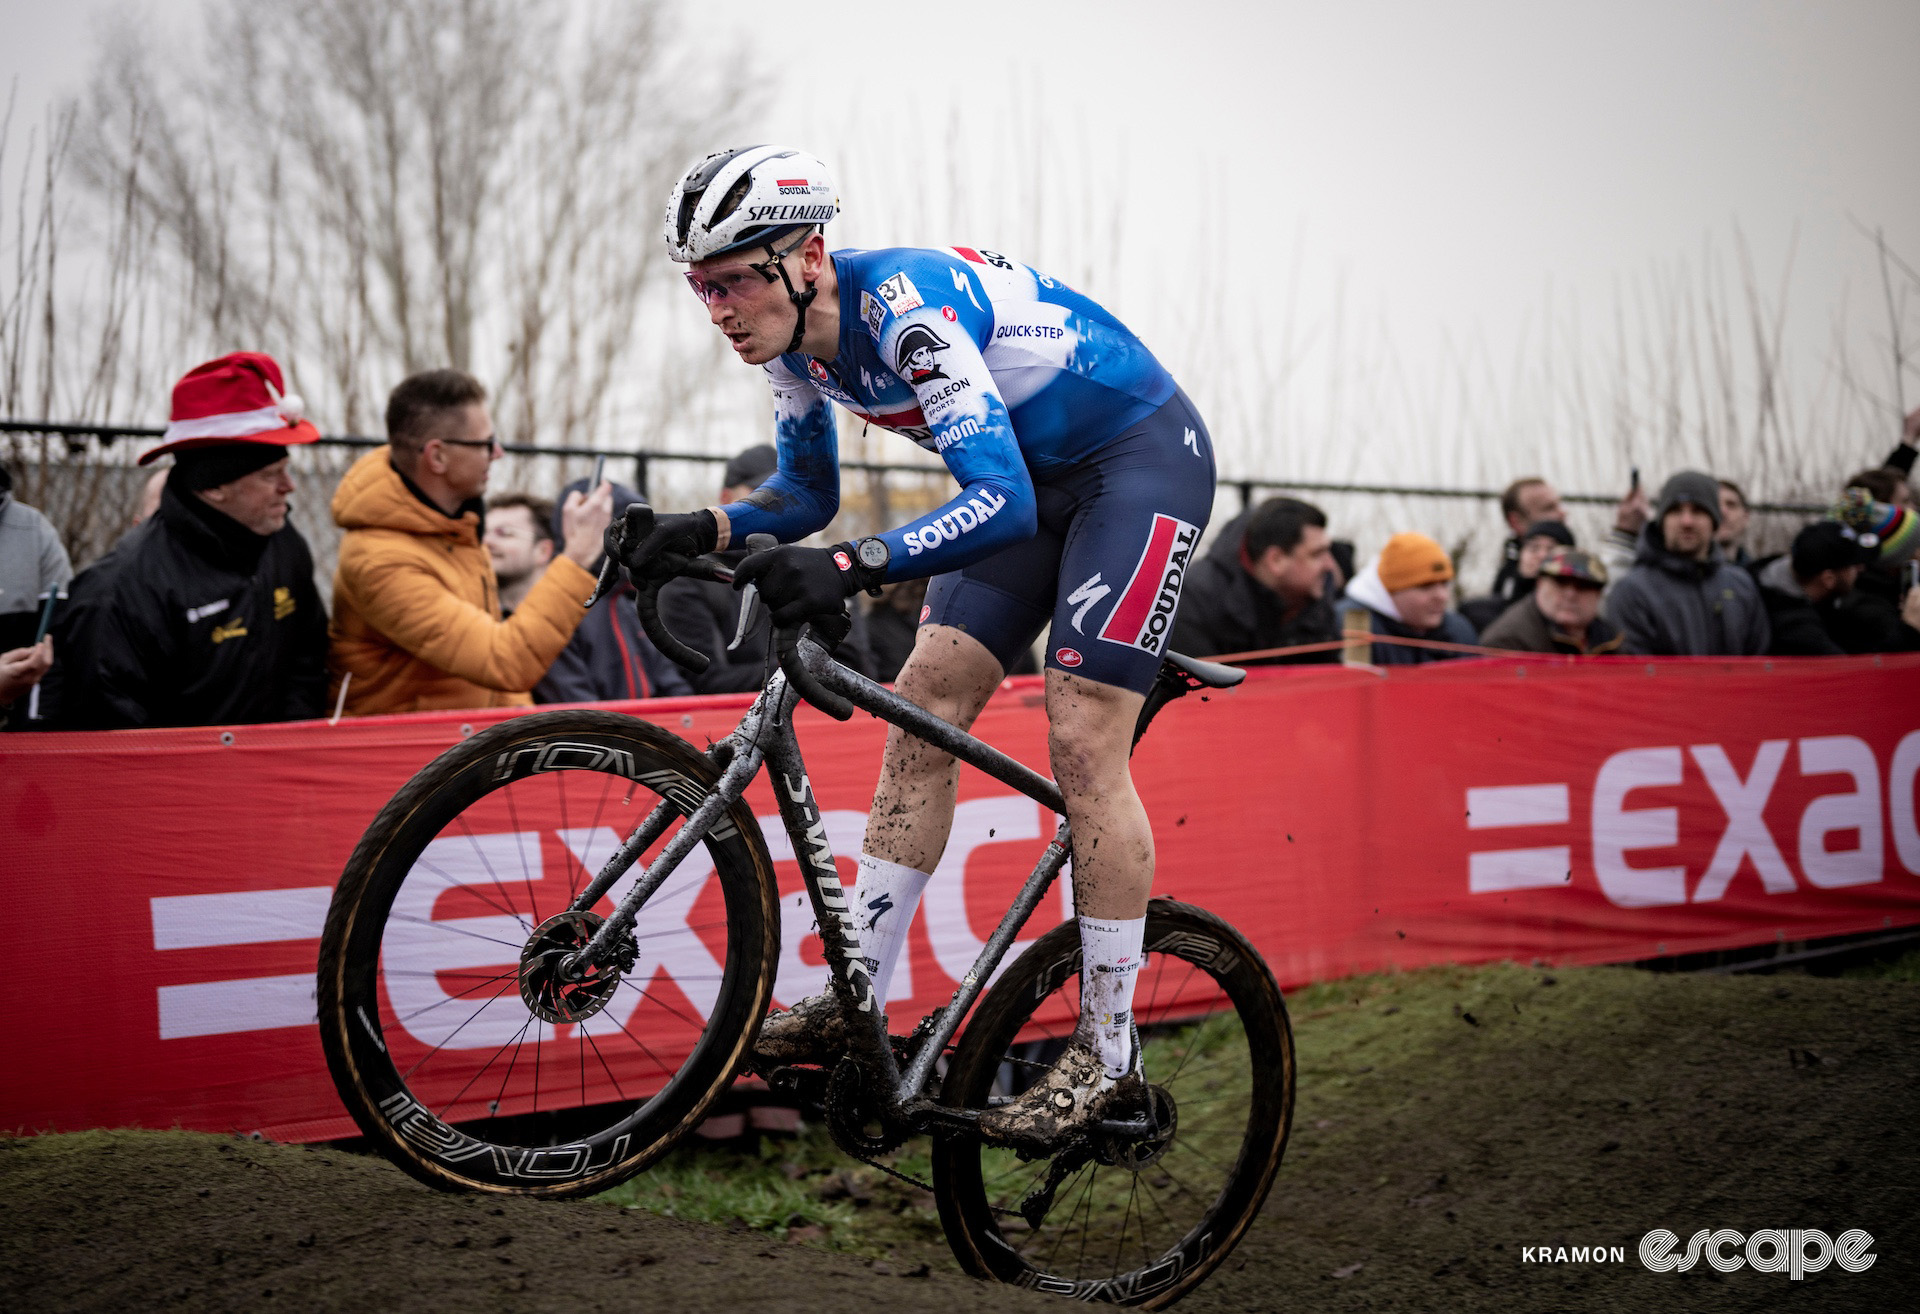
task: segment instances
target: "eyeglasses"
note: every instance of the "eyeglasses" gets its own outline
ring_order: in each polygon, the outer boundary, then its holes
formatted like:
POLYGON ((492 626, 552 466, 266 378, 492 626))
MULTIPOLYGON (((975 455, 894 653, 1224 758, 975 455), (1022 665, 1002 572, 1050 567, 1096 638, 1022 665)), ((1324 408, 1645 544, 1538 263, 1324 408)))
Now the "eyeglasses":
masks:
POLYGON ((694 294, 705 304, 730 301, 741 297, 752 284, 749 274, 757 274, 763 284, 772 284, 776 278, 776 268, 784 258, 799 248, 813 233, 812 227, 803 229, 787 246, 774 252, 764 261, 727 265, 702 271, 687 270, 683 275, 694 294))
POLYGON ((444 445, 490 449, 501 447, 499 439, 495 436, 485 440, 464 440, 441 438, 436 439, 444 445))

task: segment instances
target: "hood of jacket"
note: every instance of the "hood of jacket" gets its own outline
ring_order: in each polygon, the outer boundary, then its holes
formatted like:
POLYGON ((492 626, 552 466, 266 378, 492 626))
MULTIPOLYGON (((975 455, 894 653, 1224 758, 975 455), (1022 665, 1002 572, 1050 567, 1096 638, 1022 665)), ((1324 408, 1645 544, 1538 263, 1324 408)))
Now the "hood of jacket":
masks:
POLYGON ((1696 583, 1711 578, 1726 563, 1720 544, 1713 542, 1706 560, 1698 560, 1675 553, 1666 546, 1660 522, 1654 519, 1648 523, 1642 533, 1635 559, 1635 565, 1646 565, 1683 580, 1696 583))
POLYGON ((378 447, 355 461, 339 484, 331 502, 332 519, 343 529, 387 529, 422 536, 443 536, 479 543, 481 529, 477 500, 464 505, 458 515, 450 517, 419 495, 392 464, 388 447, 378 447))
POLYGON ((1398 623, 1404 623, 1391 595, 1385 588, 1378 571, 1378 562, 1377 558, 1360 571, 1348 585, 1345 591, 1346 598, 1398 623))
POLYGON ((1792 572, 1790 555, 1782 554, 1759 563, 1751 570, 1762 589, 1778 593, 1787 597, 1805 600, 1806 596, 1804 589, 1792 572))

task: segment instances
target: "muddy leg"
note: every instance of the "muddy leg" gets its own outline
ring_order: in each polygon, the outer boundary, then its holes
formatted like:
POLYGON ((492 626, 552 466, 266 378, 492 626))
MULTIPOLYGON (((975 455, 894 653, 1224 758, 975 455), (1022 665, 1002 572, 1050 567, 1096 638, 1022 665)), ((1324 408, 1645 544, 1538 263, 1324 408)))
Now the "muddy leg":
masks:
MULTIPOLYGON (((923 872, 931 872, 938 863, 950 835, 960 764, 949 754, 895 727, 890 730, 863 847, 865 854, 923 872)), ((959 729, 968 729, 1003 676, 1002 668, 982 644, 964 632, 948 626, 928 625, 919 628, 915 647, 896 683, 899 694, 959 729)))
POLYGON ((1054 775, 1063 795, 1073 834, 1073 884, 1077 914, 1106 921, 1144 918, 1153 878, 1154 844, 1149 821, 1132 782, 1129 767, 1132 732, 1144 700, 1141 694, 1090 681, 1059 669, 1046 671, 1050 755, 1054 775))

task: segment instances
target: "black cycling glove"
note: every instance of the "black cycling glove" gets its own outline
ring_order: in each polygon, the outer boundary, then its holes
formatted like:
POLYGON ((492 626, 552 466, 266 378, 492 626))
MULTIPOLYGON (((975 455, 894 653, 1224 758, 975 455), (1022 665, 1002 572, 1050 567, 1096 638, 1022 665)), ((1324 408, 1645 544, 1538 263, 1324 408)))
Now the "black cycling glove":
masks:
POLYGON ((636 542, 631 541, 628 528, 635 511, 645 508, 636 502, 625 517, 617 517, 609 524, 605 540, 607 551, 640 578, 673 576, 684 572, 692 559, 715 550, 718 537, 718 527, 713 512, 705 509, 691 513, 656 515, 652 530, 636 542))
POLYGON ((736 590, 755 583, 775 627, 789 627, 819 616, 844 612, 846 599, 863 586, 855 566, 852 544, 842 544, 826 549, 786 545, 751 554, 736 569, 733 582, 736 590))

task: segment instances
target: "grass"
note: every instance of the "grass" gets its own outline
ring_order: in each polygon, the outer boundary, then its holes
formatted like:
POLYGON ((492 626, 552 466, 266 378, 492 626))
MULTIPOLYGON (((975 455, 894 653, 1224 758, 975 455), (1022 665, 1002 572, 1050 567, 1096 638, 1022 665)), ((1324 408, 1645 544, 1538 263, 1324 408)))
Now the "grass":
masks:
MULTIPOLYGON (((904 1248, 944 1250, 943 1235, 932 1195, 842 1154, 823 1126, 803 1124, 798 1134, 766 1134, 738 1142, 685 1144, 648 1172, 597 1197, 608 1203, 694 1222, 742 1226, 785 1239, 803 1241, 877 1258, 904 1248)), ((900 1171, 927 1181, 932 1167, 924 1140, 908 1144, 886 1160, 900 1171)))

